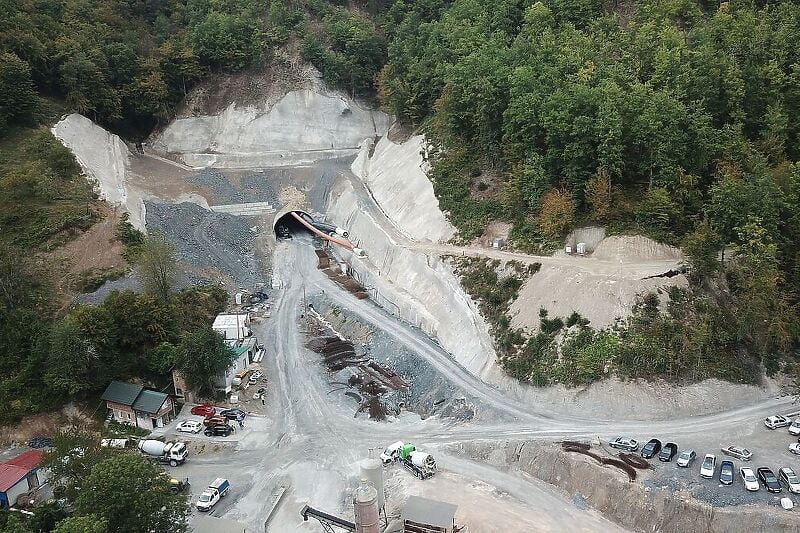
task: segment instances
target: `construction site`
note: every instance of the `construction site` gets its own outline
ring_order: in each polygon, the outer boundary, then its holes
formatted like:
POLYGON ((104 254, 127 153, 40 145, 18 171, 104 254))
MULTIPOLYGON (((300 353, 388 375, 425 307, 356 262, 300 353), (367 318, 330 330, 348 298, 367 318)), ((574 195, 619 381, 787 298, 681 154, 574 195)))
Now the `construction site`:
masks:
MULTIPOLYGON (((577 312, 599 328, 629 316, 639 295, 686 284, 681 251, 640 236, 607 236, 602 228, 580 229, 566 244, 581 243, 581 252, 536 256, 507 250, 488 241, 463 243, 439 206, 428 176, 423 136, 400 135, 387 114, 325 87, 312 76, 254 103, 227 102, 223 110, 193 107, 150 136, 141 153, 81 115, 66 115, 53 129, 118 216, 124 212, 138 230, 162 233, 175 247, 183 285, 221 283, 232 294, 264 286, 272 307, 250 326, 266 351, 261 363, 267 380, 264 407, 246 429, 193 457, 181 470, 199 488, 221 475, 230 480, 230 494, 208 515, 189 517, 192 527, 217 519, 237 522, 248 532, 333 531, 432 533, 563 531, 734 531, 745 521, 753 531, 800 531, 800 516, 781 508, 778 496, 719 485, 673 463, 622 457, 607 445, 615 436, 630 435, 643 443, 655 435, 702 455, 732 444, 746 444, 762 461, 778 467, 792 461, 784 442, 763 427, 764 416, 798 411, 772 380, 760 387, 710 380, 683 386, 611 378, 584 387, 534 387, 510 377, 500 365, 488 323, 455 272, 454 258, 473 257, 540 266, 524 282, 509 314, 516 328, 536 329, 541 308, 559 317, 577 312)), ((113 289, 138 287, 135 271, 86 297, 95 302, 113 289)))

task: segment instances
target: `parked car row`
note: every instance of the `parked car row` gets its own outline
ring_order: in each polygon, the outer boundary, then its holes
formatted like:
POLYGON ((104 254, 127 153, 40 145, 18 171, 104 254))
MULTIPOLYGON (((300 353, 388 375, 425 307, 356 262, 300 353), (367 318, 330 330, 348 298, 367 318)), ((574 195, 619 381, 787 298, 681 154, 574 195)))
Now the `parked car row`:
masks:
MULTIPOLYGON (((800 494, 800 479, 790 467, 779 468, 777 476, 769 467, 759 467, 755 471, 749 467, 741 466, 739 470, 739 476, 745 489, 752 492, 758 491, 762 485, 769 492, 780 493, 784 485, 790 493, 800 494)), ((663 445, 659 439, 652 438, 642 447, 640 453, 643 458, 650 459, 657 456, 661 462, 670 462, 677 455, 676 463, 678 467, 689 468, 697 458, 696 450, 684 449, 678 454, 678 445, 670 442, 663 445)), ((735 477, 735 463, 730 460, 725 460, 720 463, 718 479, 722 485, 732 485, 735 477)), ((713 479, 717 473, 717 458, 715 454, 705 454, 699 472, 702 478, 713 479)), ((619 436, 609 442, 610 447, 631 452, 639 450, 639 441, 629 437, 619 436)), ((721 449, 723 454, 744 461, 750 461, 753 456, 752 452, 744 447, 732 445, 721 449)), ((791 427, 794 423, 781 416, 767 418, 765 424, 772 429, 776 427, 791 427)), ((800 455, 800 443, 789 445, 792 452, 800 455)))
POLYGON ((207 404, 195 406, 191 410, 191 414, 204 417, 203 421, 193 420, 184 420, 179 422, 176 426, 176 430, 180 432, 197 433, 203 432, 206 436, 228 436, 234 432, 234 427, 229 424, 229 421, 236 421, 241 423, 248 414, 241 409, 236 408, 220 410, 218 414, 214 407, 207 404))

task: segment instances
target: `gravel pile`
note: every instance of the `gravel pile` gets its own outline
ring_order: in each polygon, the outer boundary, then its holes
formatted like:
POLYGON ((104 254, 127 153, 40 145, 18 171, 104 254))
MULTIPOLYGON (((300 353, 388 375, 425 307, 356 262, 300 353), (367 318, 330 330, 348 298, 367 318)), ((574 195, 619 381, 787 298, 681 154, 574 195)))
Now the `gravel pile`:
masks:
POLYGON ((274 206, 277 204, 277 195, 272 184, 283 176, 284 171, 277 169, 258 170, 243 175, 240 179, 241 189, 235 187, 222 171, 216 169, 203 169, 198 174, 187 178, 191 183, 207 188, 212 192, 216 205, 258 202, 268 202, 274 206))
POLYGON ((146 208, 148 232, 162 232, 176 248, 176 255, 179 262, 183 262, 199 268, 213 268, 231 276, 238 284, 247 285, 262 281, 264 269, 262 263, 255 257, 254 246, 255 233, 251 231, 246 219, 223 213, 213 213, 191 203, 170 204, 147 202, 146 208))

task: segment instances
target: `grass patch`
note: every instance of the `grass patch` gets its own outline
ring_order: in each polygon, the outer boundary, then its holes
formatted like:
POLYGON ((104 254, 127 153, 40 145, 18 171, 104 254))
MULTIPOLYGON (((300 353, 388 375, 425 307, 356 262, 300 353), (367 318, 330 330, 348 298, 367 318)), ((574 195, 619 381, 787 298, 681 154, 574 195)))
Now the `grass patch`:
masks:
POLYGON ((91 185, 80 175, 80 169, 71 153, 45 128, 10 128, 0 140, 0 243, 17 247, 48 249, 58 247, 89 227, 99 219, 99 214, 93 208, 94 197, 91 185))
POLYGON ((90 268, 79 273, 75 285, 75 289, 82 293, 91 293, 95 291, 108 281, 118 280, 126 274, 126 269, 113 268, 90 268))

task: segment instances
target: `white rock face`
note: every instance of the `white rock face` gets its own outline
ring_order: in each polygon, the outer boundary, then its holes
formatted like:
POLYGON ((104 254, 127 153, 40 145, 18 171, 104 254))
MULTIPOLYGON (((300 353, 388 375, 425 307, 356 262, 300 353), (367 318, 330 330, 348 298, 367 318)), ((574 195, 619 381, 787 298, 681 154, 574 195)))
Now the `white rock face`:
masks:
POLYGON ((124 142, 116 135, 109 132, 82 115, 74 113, 65 117, 52 128, 53 135, 72 151, 87 176, 95 182, 101 197, 114 206, 122 206, 130 215, 129 220, 134 227, 144 231, 144 208, 141 200, 130 198, 126 176, 131 154, 124 142))
POLYGON ((151 140, 152 147, 159 151, 178 155, 188 165, 195 167, 246 168, 305 164, 318 160, 355 154, 365 138, 383 135, 389 128, 391 120, 386 113, 362 107, 356 102, 339 93, 324 94, 313 90, 299 90, 290 92, 269 108, 228 106, 221 114, 176 119, 160 134, 151 140))
POLYGON ((420 135, 412 137, 402 144, 395 144, 384 135, 377 144, 371 159, 368 154, 372 146, 372 139, 364 142, 358 155, 351 168, 354 173, 362 179, 385 214, 400 231, 413 240, 439 242, 448 240, 457 232, 441 211, 431 183, 426 174, 426 163, 422 156, 424 137, 420 135))
POLYGON ((431 256, 396 245, 391 238, 359 204, 359 200, 350 182, 343 182, 333 192, 328 219, 349 230, 351 240, 360 244, 367 254, 366 258, 350 257, 352 268, 358 272, 357 278, 363 285, 375 288, 373 297, 378 304, 438 339, 444 349, 451 353, 458 362, 473 374, 483 377, 494 366, 495 356, 487 326, 471 300, 464 292, 458 280, 446 263, 438 256, 431 256))

